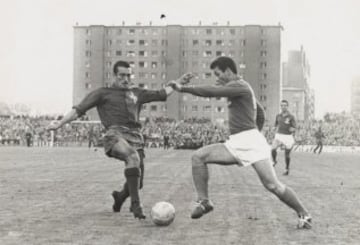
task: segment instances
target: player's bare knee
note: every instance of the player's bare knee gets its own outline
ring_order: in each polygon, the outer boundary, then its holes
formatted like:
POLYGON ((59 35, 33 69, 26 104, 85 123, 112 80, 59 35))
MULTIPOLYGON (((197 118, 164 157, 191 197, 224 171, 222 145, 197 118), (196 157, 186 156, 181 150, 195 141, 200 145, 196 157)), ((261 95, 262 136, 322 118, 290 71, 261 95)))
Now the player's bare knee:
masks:
POLYGON ((279 182, 278 183, 274 182, 266 182, 262 184, 264 185, 264 187, 269 191, 275 194, 279 194, 283 193, 283 192, 285 189, 284 185, 279 182))
POLYGON ((193 153, 191 160, 193 166, 200 165, 204 164, 204 157, 201 153, 200 151, 197 151, 193 153))

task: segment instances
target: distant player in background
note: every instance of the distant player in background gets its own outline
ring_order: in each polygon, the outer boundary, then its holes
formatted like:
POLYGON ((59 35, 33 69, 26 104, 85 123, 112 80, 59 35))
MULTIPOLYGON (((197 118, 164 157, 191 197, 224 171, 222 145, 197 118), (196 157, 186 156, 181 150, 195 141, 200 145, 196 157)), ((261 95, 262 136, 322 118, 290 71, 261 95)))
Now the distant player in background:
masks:
POLYGON ((321 126, 320 125, 317 131, 316 131, 314 135, 316 142, 317 145, 316 146, 313 151, 314 154, 318 153, 317 152, 317 150, 319 150, 318 154, 320 154, 322 152, 323 146, 323 140, 325 137, 325 136, 322 130, 321 126))
POLYGON ((117 61, 113 67, 114 81, 109 88, 100 88, 91 92, 77 105, 67 114, 63 118, 59 123, 49 125, 47 130, 55 130, 85 114, 91 108, 96 107, 99 114, 100 120, 106 130, 103 140, 106 155, 125 162, 125 168, 124 173, 126 181, 121 192, 115 191, 112 194, 114 199, 113 212, 119 212, 124 201, 130 196, 131 202, 130 209, 135 218, 142 219, 146 218, 143 212, 142 206, 140 201, 139 190, 142 186, 142 182, 144 174, 144 166, 143 162, 144 154, 144 143, 142 135, 140 131, 141 125, 139 121, 139 114, 143 104, 154 101, 165 101, 168 95, 172 93, 173 89, 169 85, 160 90, 147 90, 135 87, 131 80, 131 71, 129 63, 122 61, 117 61))
POLYGON ((287 100, 281 100, 281 113, 276 116, 275 125, 276 131, 274 139, 272 143, 272 150, 271 150, 273 162, 274 162, 274 167, 277 163, 277 150, 280 146, 285 148, 285 159, 286 167, 284 175, 288 175, 290 170, 290 154, 293 146, 295 142, 294 139, 294 135, 296 127, 296 123, 295 118, 288 110, 289 104, 287 100))
MULTIPOLYGON (((210 67, 217 79, 217 86, 212 85, 194 86, 184 86, 178 83, 174 82, 172 87, 177 91, 203 97, 227 97, 230 137, 225 143, 216 143, 204 146, 194 152, 191 159, 192 165, 192 173, 194 185, 197 193, 197 203, 191 214, 191 218, 196 219, 201 217, 214 209, 213 205, 209 198, 208 186, 209 176, 208 164, 216 164, 224 166, 236 165, 243 166, 252 166, 256 172, 264 187, 278 197, 282 202, 286 204, 296 212, 299 218, 298 228, 311 228, 311 217, 310 215, 293 190, 279 181, 273 168, 270 153, 270 147, 265 138, 259 131, 256 124, 257 106, 256 98, 252 88, 247 82, 238 77, 236 64, 230 57, 219 57, 211 63, 210 67)), ((233 200, 230 200, 227 206, 230 213, 233 200)))

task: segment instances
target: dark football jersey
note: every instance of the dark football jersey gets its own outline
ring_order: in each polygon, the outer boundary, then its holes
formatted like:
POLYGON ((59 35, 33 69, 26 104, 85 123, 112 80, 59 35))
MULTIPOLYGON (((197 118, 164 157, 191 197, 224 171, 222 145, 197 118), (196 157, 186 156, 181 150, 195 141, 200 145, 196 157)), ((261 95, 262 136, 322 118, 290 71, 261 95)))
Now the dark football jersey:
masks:
POLYGON ((257 104, 255 96, 253 91, 250 85, 246 81, 242 80, 236 80, 228 83, 224 86, 205 86, 183 87, 181 91, 204 97, 226 97, 228 101, 228 105, 229 113, 228 112, 230 134, 235 134, 247 130, 256 128, 256 108, 257 104))
POLYGON ((129 128, 139 128, 142 126, 139 122, 139 115, 142 104, 154 101, 165 101, 167 96, 164 89, 158 90, 147 90, 136 87, 132 88, 100 88, 91 92, 77 105, 73 107, 77 112, 79 116, 83 115, 88 110, 96 106, 101 122, 107 130, 112 125, 123 126, 129 128))
POLYGON ((292 114, 288 113, 284 114, 281 113, 276 116, 275 125, 276 128, 277 126, 277 132, 281 134, 284 134, 289 135, 293 133, 290 130, 290 128, 295 128, 296 126, 295 118, 292 114))

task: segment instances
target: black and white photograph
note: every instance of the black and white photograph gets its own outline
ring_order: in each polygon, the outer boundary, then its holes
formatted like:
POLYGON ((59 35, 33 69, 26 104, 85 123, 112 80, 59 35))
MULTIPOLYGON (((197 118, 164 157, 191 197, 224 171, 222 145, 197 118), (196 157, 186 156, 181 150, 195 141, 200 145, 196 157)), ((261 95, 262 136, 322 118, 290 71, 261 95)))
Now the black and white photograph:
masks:
POLYGON ((192 245, 289 245, 360 245, 360 16, 360 2, 356 0, 223 0, 194 1, 154 0, 3 0, 0 9, 0 245, 192 245))

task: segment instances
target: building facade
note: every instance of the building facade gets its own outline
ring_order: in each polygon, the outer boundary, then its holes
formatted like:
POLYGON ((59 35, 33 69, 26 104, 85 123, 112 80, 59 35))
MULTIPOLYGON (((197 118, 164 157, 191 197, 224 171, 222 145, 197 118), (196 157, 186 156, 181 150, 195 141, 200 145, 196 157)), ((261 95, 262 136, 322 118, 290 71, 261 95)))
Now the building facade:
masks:
POLYGON ((302 46, 300 50, 293 50, 288 52, 288 62, 283 63, 283 67, 282 86, 283 98, 289 102, 289 109, 294 115, 297 119, 302 121, 306 120, 310 120, 314 119, 314 99, 315 101, 314 91, 310 87, 310 66, 307 59, 305 52, 302 46))
MULTIPOLYGON (((168 81, 177 78, 184 73, 191 72, 195 74, 194 84, 215 84, 215 78, 210 69, 210 64, 217 56, 228 56, 234 59, 237 64, 238 73, 251 84, 259 102, 265 107, 268 120, 273 121, 280 105, 281 91, 280 71, 281 67, 281 26, 262 26, 256 25, 234 26, 220 26, 216 25, 206 26, 182 26, 178 25, 156 26, 124 26, 74 26, 74 68, 73 103, 77 104, 90 91, 103 86, 110 86, 112 78, 112 67, 117 60, 124 60, 129 62, 133 71, 132 79, 140 86, 150 89, 159 89, 168 81)), ((180 120, 192 117, 204 117, 209 118, 213 121, 223 121, 227 119, 227 104, 225 98, 202 98, 188 94, 173 93, 168 99, 166 103, 156 102, 144 105, 141 116, 142 118, 164 116, 180 120)), ((96 119, 97 115, 94 110, 87 113, 91 119, 96 119)))

